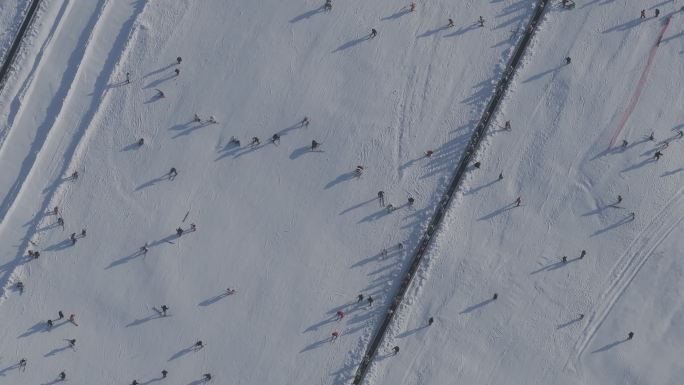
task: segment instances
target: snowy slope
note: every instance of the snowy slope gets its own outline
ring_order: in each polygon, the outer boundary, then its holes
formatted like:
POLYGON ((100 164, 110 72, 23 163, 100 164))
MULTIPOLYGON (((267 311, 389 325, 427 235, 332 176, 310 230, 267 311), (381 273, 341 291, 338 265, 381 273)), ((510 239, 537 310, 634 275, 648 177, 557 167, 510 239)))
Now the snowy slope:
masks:
POLYGON ((683 160, 678 130, 684 129, 682 53, 684 49, 682 13, 671 14, 678 4, 649 2, 647 20, 638 20, 641 5, 626 1, 580 3, 572 12, 557 7, 549 12, 498 118, 512 121, 512 132, 493 132, 481 153, 482 169, 474 171, 436 240, 428 265, 412 289, 413 296, 400 314, 386 349, 398 344, 402 350, 397 357, 379 360, 374 369, 379 382, 395 384, 435 383, 504 384, 681 384, 683 290, 681 251, 684 245, 677 234, 684 229, 684 191, 681 186, 683 160), (511 203, 521 195, 523 206, 516 209, 511 203), (665 155, 657 162, 651 158, 658 149, 665 155), (655 7, 663 11, 659 19, 652 18, 655 7), (436 319, 434 326, 424 327, 429 316, 436 319), (563 64, 564 56, 572 56, 572 65, 563 64), (634 340, 626 340, 629 331, 635 332, 634 340), (613 209, 619 194, 624 201, 613 209), (657 47, 658 35, 665 29, 663 38, 657 47), (614 136, 618 145, 608 149, 614 136), (624 150, 620 146, 623 139, 629 142, 624 150), (647 139, 653 130, 655 141, 647 139), (496 181, 503 170, 504 180, 496 181))
POLYGON ((0 4, 0 62, 2 62, 13 41, 20 26, 26 11, 31 2, 27 0, 3 0, 0 4))
POLYGON ((245 1, 97 1, 47 1, 30 52, 0 106, 6 134, 0 152, 3 171, 0 180, 1 297, 0 376, 6 381, 33 384, 49 383, 64 369, 73 383, 151 383, 165 367, 175 383, 197 384, 202 373, 211 372, 218 383, 254 384, 345 383, 353 372, 418 237, 456 163, 516 37, 514 32, 525 23, 533 2, 500 1, 495 3, 434 1, 411 13, 402 11, 403 4, 387 0, 363 3, 336 2, 331 13, 323 13, 319 2, 245 1), (44 322, 60 309, 76 316, 79 327, 60 321, 48 332, 44 322), (388 214, 375 197, 380 189, 398 210, 388 214), (372 308, 354 304, 359 292, 377 299, 372 308), (178 238, 173 229, 195 223, 198 230, 178 238), (193 114, 216 117, 218 124, 195 124, 193 114), (72 245, 68 235, 87 227, 87 237, 72 245), (168 303, 171 316, 161 319, 152 308, 168 303), (63 214, 65 230, 48 211, 57 205, 63 214), (22 357, 28 358, 28 369, 21 373, 14 364, 22 357), (200 352, 187 349, 199 338, 207 344, 200 352), (77 350, 63 349, 68 338, 77 338, 77 350), (344 335, 332 345, 327 341, 333 329, 344 335), (172 166, 180 172, 173 182, 164 176, 172 166), (321 152, 309 152, 311 139, 322 143, 321 152), (39 248, 42 257, 29 261, 24 255, 39 248), (237 295, 220 297, 225 287, 236 287, 237 295), (274 132, 282 135, 279 146, 267 141, 274 132), (333 320, 339 308, 348 313, 342 322, 333 320), (357 164, 366 167, 360 179, 352 173, 357 164), (26 287, 22 295, 11 288, 20 280, 26 287), (481 14, 488 20, 484 29, 474 23, 481 14), (247 146, 252 136, 261 138, 261 146, 247 146), (228 142, 233 135, 243 142, 239 149, 228 142), (371 28, 379 30, 376 39, 365 39, 371 28), (305 115, 312 121, 308 127, 297 126, 305 115), (137 250, 147 242, 150 252, 141 256, 137 250), (410 195, 417 200, 412 208, 404 204, 410 195), (422 156, 428 148, 436 152, 429 160, 422 156), (81 174, 76 181, 68 178, 75 169, 81 174), (379 256, 383 247, 390 249, 387 259, 379 256), (166 97, 158 99, 155 89, 162 89, 166 97), (451 16, 456 27, 444 27, 451 16))

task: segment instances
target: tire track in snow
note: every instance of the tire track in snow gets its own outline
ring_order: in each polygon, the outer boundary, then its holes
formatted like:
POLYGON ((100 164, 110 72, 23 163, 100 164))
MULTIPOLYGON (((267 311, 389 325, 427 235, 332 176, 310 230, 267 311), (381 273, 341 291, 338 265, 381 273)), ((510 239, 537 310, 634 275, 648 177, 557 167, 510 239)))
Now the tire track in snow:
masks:
POLYGON ((682 187, 652 219, 650 223, 638 234, 625 251, 611 271, 608 286, 599 297, 597 306, 588 318, 587 323, 572 351, 566 366, 575 371, 584 352, 614 306, 654 251, 684 219, 684 189, 682 187))

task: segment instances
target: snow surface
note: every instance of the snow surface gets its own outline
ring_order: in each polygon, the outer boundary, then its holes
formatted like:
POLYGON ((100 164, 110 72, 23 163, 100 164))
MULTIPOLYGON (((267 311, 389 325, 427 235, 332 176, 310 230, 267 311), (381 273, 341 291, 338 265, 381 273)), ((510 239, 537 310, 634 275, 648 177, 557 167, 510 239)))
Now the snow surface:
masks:
MULTIPOLYGON (((221 384, 348 384, 384 309, 488 99, 495 82, 533 8, 533 1, 430 1, 409 14, 398 1, 334 2, 332 13, 323 13, 321 1, 58 1, 47 1, 41 8, 27 48, 0 99, 0 284, 4 287, 0 301, 0 382, 51 385, 62 369, 75 384, 154 384, 162 369, 170 370, 169 382, 196 385, 207 371, 221 384), (44 323, 59 311, 75 314, 79 327, 59 320, 49 332, 44 323), (388 214, 375 197, 380 189, 398 210, 388 214), (376 298, 372 308, 355 304, 358 293, 376 298), (216 117, 217 124, 193 123, 193 114, 216 117), (68 235, 87 227, 87 236, 72 245, 68 235), (57 205, 63 214, 65 230, 49 212, 57 205), (154 312, 162 303, 171 307, 167 318, 154 312), (198 227, 178 239, 175 227, 198 227), (173 182, 164 176, 172 166, 180 172, 173 182), (41 250, 39 260, 26 259, 27 250, 41 250), (188 348, 199 339, 207 345, 196 353, 188 348), (29 364, 24 373, 14 365, 24 356, 29 364), (322 143, 320 152, 309 151, 311 139, 322 143), (333 329, 343 334, 334 344, 328 341, 333 329), (488 21, 484 29, 474 23, 481 14, 488 21), (65 348, 70 338, 77 338, 76 351, 65 348), (357 164, 366 168, 361 178, 353 175, 357 164), (308 128, 297 125, 305 115, 312 121, 308 128), (268 140, 276 132, 282 136, 278 146, 268 140), (261 146, 249 147, 252 136, 261 138, 261 146), (371 28, 379 30, 376 39, 365 39, 371 28), (229 144, 232 135, 242 140, 239 148, 229 144), (21 280, 26 287, 22 295, 13 286, 21 280), (228 287, 238 289, 235 295, 220 295, 228 287), (334 320, 340 308, 347 314, 342 321, 334 320), (417 200, 412 208, 404 204, 410 195, 417 200), (147 242, 149 253, 138 251, 147 242)), ((639 140, 653 129, 659 142, 682 128, 682 15, 674 16, 656 56, 639 103, 621 134, 633 144, 624 151, 605 151, 662 26, 655 20, 637 21, 638 8, 625 0, 582 3, 572 12, 555 8, 547 15, 498 119, 512 121, 513 132, 494 131, 479 155, 484 167, 471 173, 462 195, 455 202, 386 345, 401 345, 401 354, 390 358, 383 352, 373 365, 370 383, 507 383, 673 383, 681 374, 681 264, 674 232, 683 217, 678 141, 672 142, 659 163, 646 162, 657 143, 639 140), (604 208, 619 194, 625 196, 624 209, 604 208), (635 340, 612 346, 633 329, 635 340), (520 194, 523 208, 505 209, 520 194), (629 210, 638 213, 634 222, 622 222, 629 210), (500 299, 476 308, 496 291, 500 299), (436 316, 435 326, 422 328, 428 316, 436 316), (573 261, 582 248, 589 252, 585 260, 573 261), (560 65, 566 54, 574 58, 571 66, 560 65), (570 264, 557 264, 560 255, 569 255, 570 264), (570 322, 579 312, 585 314, 583 321, 570 322), (502 170, 504 181, 493 182, 502 170)), ((675 5, 659 5, 666 15, 675 5)))
POLYGON ((30 4, 30 0, 3 0, 0 4, 0 64, 4 59, 10 47, 23 20, 23 18, 27 9, 30 4))

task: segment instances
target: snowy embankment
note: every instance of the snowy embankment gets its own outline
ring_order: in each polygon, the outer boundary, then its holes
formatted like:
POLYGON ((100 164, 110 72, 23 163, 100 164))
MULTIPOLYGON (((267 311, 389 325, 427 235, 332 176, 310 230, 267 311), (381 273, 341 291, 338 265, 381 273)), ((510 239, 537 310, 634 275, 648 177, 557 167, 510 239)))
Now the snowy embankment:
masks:
POLYGON ((43 11, 44 26, 35 34, 31 65, 24 66, 1 112, 9 133, 0 151, 4 172, 0 181, 2 202, 0 283, 5 287, 1 301, 0 376, 28 383, 50 383, 62 369, 75 384, 96 381, 107 384, 154 381, 164 367, 178 383, 197 384, 202 373, 211 372, 218 383, 256 384, 345 383, 353 371, 400 275, 489 96, 521 25, 527 21, 533 2, 435 2, 408 13, 392 0, 355 4, 338 3, 326 14, 319 2, 299 1, 295 5, 278 1, 126 2, 106 1, 51 3, 43 11), (75 314, 79 327, 58 320, 49 332, 44 322, 59 310, 75 314), (359 292, 377 299, 372 307, 355 303, 359 292), (177 238, 173 229, 193 223, 198 229, 177 238), (390 212, 376 199, 379 189, 397 210, 390 212), (68 236, 86 227, 88 236, 72 244, 68 236), (60 228, 50 211, 57 205, 66 226, 60 228), (28 369, 21 373, 14 364, 22 357, 28 358, 28 369), (160 317, 152 308, 170 305, 169 317, 160 317), (77 350, 64 349, 65 339, 77 338, 77 350), (189 348, 197 339, 206 342, 203 349, 194 353, 189 348), (39 260, 26 259, 27 250, 40 250, 39 260), (343 334, 333 345, 328 340, 333 329, 343 334), (164 176, 173 166, 180 174, 172 181, 164 176), (238 288, 235 295, 221 296, 226 287, 238 288), (20 280, 25 286, 23 294, 11 288, 20 280), (312 139, 323 144, 318 151, 310 151, 312 139), (371 28, 378 29, 378 37, 366 39, 371 28), (365 168, 360 178, 353 173, 358 164, 365 168), (475 23, 481 14, 487 21, 484 28, 475 23), (335 320, 338 309, 347 313, 342 321, 335 320), (229 142, 233 136, 241 140, 241 148, 229 142), (252 137, 260 137, 260 145, 249 146, 252 137), (308 126, 298 124, 305 115, 311 120, 308 126), (278 144, 268 140, 278 132, 278 144), (204 122, 192 121, 196 112, 204 122), (148 253, 138 251, 147 242, 148 253))
POLYGON ((648 6, 646 20, 639 20, 639 9, 627 1, 581 3, 573 10, 554 9, 547 16, 498 119, 512 121, 512 132, 493 132, 480 154, 481 168, 474 171, 436 240, 428 266, 413 288, 414 295, 398 316, 394 336, 386 345, 400 345, 401 354, 378 365, 377 375, 383 382, 397 384, 462 382, 476 384, 645 384, 679 384, 681 376, 683 295, 681 250, 684 246, 677 234, 684 218, 684 192, 681 187, 684 158, 681 153, 684 118, 680 107, 684 99, 682 56, 684 45, 683 15, 673 3, 648 6), (435 317, 435 325, 425 327, 429 316, 435 317), (519 195, 522 199, 521 208, 512 204, 519 195), (660 18, 654 18, 655 7, 661 10, 660 18), (664 155, 658 160, 653 157, 658 150, 664 155), (571 57, 571 64, 565 65, 564 57, 571 57))
POLYGON ((4 61, 6 53, 9 49, 24 18, 25 12, 30 4, 30 0, 3 0, 0 4, 0 64, 4 61))

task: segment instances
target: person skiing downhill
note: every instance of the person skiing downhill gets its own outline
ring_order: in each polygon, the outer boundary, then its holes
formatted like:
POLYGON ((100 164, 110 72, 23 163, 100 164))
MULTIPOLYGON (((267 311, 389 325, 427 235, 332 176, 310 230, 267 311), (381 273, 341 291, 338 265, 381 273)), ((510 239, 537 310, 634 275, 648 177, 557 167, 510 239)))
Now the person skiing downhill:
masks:
POLYGON ((372 307, 372 306, 374 299, 373 300, 372 296, 370 296, 367 298, 368 306, 371 307, 372 307))
POLYGON ((393 350, 393 354, 396 355, 398 354, 400 350, 399 346, 394 346, 392 350, 393 350))
POLYGON ((429 150, 425 152, 425 156, 426 158, 430 158, 433 154, 433 151, 431 150, 429 150))
POLYGON ((53 326, 53 322, 52 320, 48 320, 47 323, 48 329, 51 329, 53 326))
POLYGON ((168 306, 164 305, 162 305, 161 308, 161 314, 164 318, 167 314, 167 310, 169 310, 168 306))
POLYGON ((357 303, 360 303, 364 298, 363 294, 359 294, 357 297, 357 303))
POLYGON ((175 70, 174 68, 175 75, 178 76, 179 76, 180 70, 181 69, 176 68, 175 70))
POLYGON ((519 197, 521 196, 517 197, 514 203, 515 203, 515 207, 519 207, 521 204, 521 197, 519 197))
POLYGON ((19 368, 21 372, 25 371, 27 363, 27 360, 24 358, 22 358, 19 362, 19 368))
POLYGON ((582 259, 584 258, 586 254, 586 250, 582 250, 579 258, 582 259))
POLYGON ((358 165, 355 170, 355 173, 357 177, 360 177, 362 174, 364 170, 364 167, 360 165, 358 165))
POLYGON ((70 347, 73 349, 75 348, 76 339, 68 339, 67 342, 68 342, 70 347))
POLYGON ((69 318, 69 322, 70 322, 76 326, 78 326, 78 325, 75 320, 75 314, 70 314, 69 318))
POLYGON ((634 332, 630 331, 628 334, 628 338, 626 339, 630 340, 633 339, 634 335, 634 332))
POLYGON ((343 319, 345 315, 343 311, 342 310, 338 310, 336 314, 337 318, 338 321, 343 319))
POLYGON ((22 294, 23 296, 24 286, 23 282, 20 281, 16 283, 16 288, 19 292, 21 296, 22 294))
POLYGON ((308 127, 310 122, 308 117, 306 115, 301 122, 301 126, 304 127, 308 127))
POLYGON ((140 146, 144 145, 144 138, 140 138, 137 143, 139 147, 140 146))
POLYGON ((260 145, 260 141, 258 137, 253 137, 251 143, 249 143, 253 146, 257 146, 260 145))
POLYGON ((479 162, 475 162, 473 166, 475 167, 473 168, 479 169, 481 165, 481 162, 477 161, 479 162))
POLYGON ((64 318, 64 315, 62 311, 60 311, 62 310, 58 311, 58 317, 59 317, 58 319, 60 320, 64 318))
POLYGON ((273 135, 271 139, 272 143, 277 145, 278 144, 280 143, 280 135, 276 133, 273 135))
POLYGON ((385 201, 384 197, 385 197, 384 191, 379 191, 377 194, 377 196, 379 200, 380 206, 383 207, 385 206, 385 201))
POLYGON ((431 326, 434 322, 434 318, 432 317, 431 316, 428 320, 428 326, 431 326))
POLYGON ((503 173, 501 172, 498 177, 498 180, 501 180, 505 177, 503 177, 503 173))
POLYGON ((197 116, 199 115, 195 113, 193 119, 194 122, 199 122, 197 123, 201 122, 201 120, 199 116, 197 116))
POLYGON ((618 204, 621 203, 623 199, 621 195, 618 195, 617 198, 617 202, 618 204))
POLYGON ((126 84, 130 84, 130 73, 128 72, 126 72, 126 84))
POLYGON ((183 59, 179 56, 178 58, 177 56, 176 62, 177 60, 177 64, 181 64, 182 60, 183 59))
POLYGON ((567 256, 563 256, 562 259, 562 263, 567 263, 567 256))
POLYGON ((202 349, 204 346, 202 341, 200 340, 196 342, 193 347, 195 351, 202 349))
POLYGON ((64 381, 66 379, 66 375, 64 371, 62 371, 61 373, 60 371, 59 377, 58 375, 59 380, 64 381))
POLYGON ((641 13, 640 17, 641 19, 645 19, 646 17, 646 10, 644 9, 640 11, 642 12, 641 13))
POLYGON ((498 293, 494 293, 493 298, 492 296, 492 300, 497 300, 498 298, 498 293))
POLYGON ((212 378, 211 374, 209 373, 207 373, 203 375, 203 378, 205 382, 211 380, 212 378))
POLYGON ((369 39, 375 38, 377 36, 377 32, 376 29, 372 28, 371 33, 369 35, 369 39))
POLYGON ((658 16, 659 18, 660 10, 656 8, 655 11, 655 15, 656 19, 658 16))
POLYGON ((335 341, 339 336, 339 332, 337 331, 333 331, 331 334, 331 343, 335 341))
POLYGON ((566 65, 572 64, 571 63, 571 59, 569 56, 565 58, 566 65))
POLYGON ((171 180, 175 179, 175 178, 178 174, 178 173, 175 167, 172 167, 167 175, 168 175, 168 179, 171 180))
POLYGON ((627 147, 628 145, 628 141, 623 139, 622 143, 622 147, 623 149, 627 147))
POLYGON ((662 155, 663 155, 661 151, 656 151, 653 157, 656 161, 658 161, 662 155))
POLYGON ((320 145, 320 143, 315 140, 312 140, 311 145, 311 151, 313 151, 317 149, 320 145))
POLYGON ((416 6, 415 2, 412 2, 409 6, 409 12, 414 12, 416 10, 416 6))
POLYGON ((159 89, 155 89, 157 92, 157 97, 160 98, 164 98, 165 96, 164 92, 159 89))
POLYGON ((655 140, 654 136, 654 132, 651 132, 648 138, 650 141, 654 141, 655 140))
POLYGON ((484 27, 485 19, 481 16, 480 16, 478 21, 480 25, 480 27, 484 27))
POLYGON ((505 130, 510 131, 512 130, 510 121, 506 121, 504 127, 505 130))
POLYGON ((413 197, 409 197, 408 200, 408 206, 412 206, 414 204, 415 200, 413 197))
POLYGON ((162 377, 162 378, 166 378, 168 374, 168 371, 167 370, 163 370, 161 371, 162 377))
POLYGON ((76 237, 76 233, 72 233, 70 237, 71 241, 72 241, 72 245, 74 245, 75 244, 77 240, 76 237))
POLYGON ((454 23, 452 19, 450 17, 448 20, 447 28, 451 28, 454 27, 454 23))
POLYGON ((176 229, 176 233, 178 237, 182 236, 182 235, 184 231, 181 227, 179 227, 176 229))

